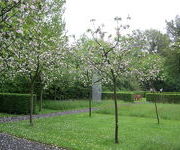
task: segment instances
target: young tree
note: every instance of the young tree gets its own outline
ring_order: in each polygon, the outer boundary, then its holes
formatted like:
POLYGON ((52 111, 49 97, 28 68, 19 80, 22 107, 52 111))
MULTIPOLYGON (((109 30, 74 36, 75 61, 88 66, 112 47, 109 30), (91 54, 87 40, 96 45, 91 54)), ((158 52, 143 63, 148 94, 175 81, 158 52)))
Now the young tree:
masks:
POLYGON ((63 7, 64 1, 60 0, 48 1, 43 1, 39 0, 37 1, 30 1, 27 5, 22 4, 20 9, 24 9, 25 13, 21 15, 21 24, 16 32, 19 38, 14 42, 14 47, 11 47, 11 50, 14 56, 13 57, 17 72, 26 76, 29 80, 29 84, 31 96, 30 120, 30 124, 33 125, 32 119, 33 107, 33 103, 34 85, 36 81, 42 72, 46 72, 46 70, 50 70, 56 64, 57 56, 59 60, 60 58, 63 47, 63 44, 65 40, 65 36, 63 34, 64 28, 64 24, 62 20, 63 7))
MULTIPOLYGON (((157 54, 148 54, 144 52, 141 52, 146 54, 142 54, 142 56, 134 62, 134 72, 137 77, 141 83, 148 84, 148 88, 149 88, 151 92, 155 92, 156 87, 155 83, 157 82, 155 81, 163 81, 165 79, 164 68, 164 58, 161 56, 157 54)), ((155 106, 156 117, 157 115, 157 120, 158 124, 160 123, 158 111, 157 105, 155 100, 154 102, 155 106)), ((162 86, 161 88, 163 88, 162 86)))
POLYGON ((84 63, 83 55, 84 51, 86 51, 88 44, 88 39, 84 34, 80 39, 76 39, 76 38, 77 37, 73 36, 74 43, 69 47, 71 47, 69 53, 70 59, 68 60, 71 60, 70 64, 72 68, 71 70, 73 70, 75 77, 76 75, 76 80, 80 80, 85 88, 88 89, 89 108, 89 117, 91 117, 92 113, 92 99, 91 95, 92 85, 92 68, 89 68, 88 64, 85 61, 84 63))
MULTIPOLYGON (((116 16, 115 20, 117 24, 116 29, 115 37, 114 38, 111 34, 106 36, 106 32, 104 32, 103 27, 105 26, 99 26, 97 29, 95 26, 94 30, 89 29, 88 32, 90 32, 92 36, 92 39, 89 39, 87 45, 86 49, 84 49, 83 54, 83 60, 88 66, 94 70, 98 71, 103 79, 104 80, 112 82, 114 95, 115 118, 115 143, 119 143, 118 134, 118 115, 117 94, 117 80, 122 76, 127 73, 130 62, 129 54, 132 49, 130 45, 130 38, 123 35, 123 31, 129 28, 129 26, 120 24, 121 18, 117 17, 116 16)), ((92 21, 94 25, 94 20, 92 20, 92 21)), ((128 19, 130 19, 129 16, 128 19)))

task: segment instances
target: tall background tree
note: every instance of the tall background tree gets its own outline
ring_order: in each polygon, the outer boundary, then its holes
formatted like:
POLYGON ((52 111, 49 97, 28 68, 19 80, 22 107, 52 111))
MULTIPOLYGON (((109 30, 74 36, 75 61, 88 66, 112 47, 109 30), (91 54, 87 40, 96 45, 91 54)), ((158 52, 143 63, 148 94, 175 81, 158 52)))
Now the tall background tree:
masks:
POLYGON ((179 79, 180 73, 180 16, 178 15, 177 15, 174 20, 168 21, 166 21, 167 29, 167 33, 169 36, 171 40, 171 43, 169 48, 167 52, 166 51, 165 59, 166 57, 165 66, 167 78, 166 82, 167 90, 170 91, 180 91, 180 77, 179 79))

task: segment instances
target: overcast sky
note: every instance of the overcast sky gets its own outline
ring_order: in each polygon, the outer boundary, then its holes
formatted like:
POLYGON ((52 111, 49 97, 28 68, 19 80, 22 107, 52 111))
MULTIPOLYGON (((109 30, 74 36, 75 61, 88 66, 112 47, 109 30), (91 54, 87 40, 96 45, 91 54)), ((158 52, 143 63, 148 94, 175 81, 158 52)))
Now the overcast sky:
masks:
POLYGON ((69 35, 74 34, 78 36, 84 33, 91 26, 90 19, 96 19, 98 24, 105 24, 105 25, 109 31, 114 28, 113 18, 117 16, 126 18, 129 14, 132 18, 129 23, 131 28, 146 29, 154 28, 165 32, 165 26, 166 28, 165 20, 170 20, 174 19, 176 15, 180 14, 180 0, 67 0, 65 5, 66 9, 65 14, 66 27, 69 35))

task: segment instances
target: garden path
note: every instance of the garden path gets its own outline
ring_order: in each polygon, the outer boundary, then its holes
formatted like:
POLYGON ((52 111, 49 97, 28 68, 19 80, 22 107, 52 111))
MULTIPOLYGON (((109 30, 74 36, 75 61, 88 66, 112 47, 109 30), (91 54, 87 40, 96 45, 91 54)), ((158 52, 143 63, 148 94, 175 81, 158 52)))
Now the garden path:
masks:
POLYGON ((2 133, 0 133, 0 150, 66 150, 68 149, 53 146, 49 145, 36 142, 28 140, 21 138, 20 138, 10 135, 2 133))
MULTIPOLYGON (((64 148, 54 147, 56 146, 51 146, 44 144, 28 140, 22 138, 18 138, 14 136, 2 133, 0 133, 0 150, 68 150, 64 148)), ((75 114, 80 113, 87 112, 90 110, 88 109, 83 109, 79 110, 74 110, 62 112, 60 112, 45 114, 33 115, 34 120, 35 119, 42 118, 46 118, 51 117, 64 115, 71 114, 75 114)), ((17 122, 15 121, 27 120, 29 119, 29 115, 23 115, 25 116, 7 117, 1 117, 0 119, 0 123, 17 122)), ((96 108, 92 108, 92 110, 97 110, 96 108)))
MULTIPOLYGON (((62 112, 58 112, 46 114, 43 114, 33 115, 33 119, 44 118, 52 117, 57 116, 65 115, 70 114, 76 114, 80 113, 87 112, 90 110, 88 109, 83 109, 79 110, 74 110, 62 112)), ((6 117, 0 117, 0 123, 17 122, 15 121, 27 120, 29 119, 29 115, 24 115, 22 116, 6 117)), ((97 108, 92 108, 92 110, 97 110, 97 108)))

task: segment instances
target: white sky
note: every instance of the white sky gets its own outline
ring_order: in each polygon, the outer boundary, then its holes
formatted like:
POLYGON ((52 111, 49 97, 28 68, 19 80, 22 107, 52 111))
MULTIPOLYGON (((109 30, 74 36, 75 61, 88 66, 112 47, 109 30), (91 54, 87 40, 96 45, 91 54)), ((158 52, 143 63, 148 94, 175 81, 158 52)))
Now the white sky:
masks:
POLYGON ((66 9, 65 13, 66 29, 68 30, 68 34, 70 35, 74 34, 78 36, 84 33, 91 26, 90 19, 96 19, 98 24, 105 24, 105 25, 109 31, 114 29, 113 19, 117 16, 124 18, 126 18, 129 14, 132 19, 129 23, 132 29, 137 29, 135 28, 142 29, 148 29, 152 28, 160 30, 164 32, 166 27, 165 20, 170 20, 174 19, 176 15, 180 14, 180 0, 67 0, 65 5, 66 9))

